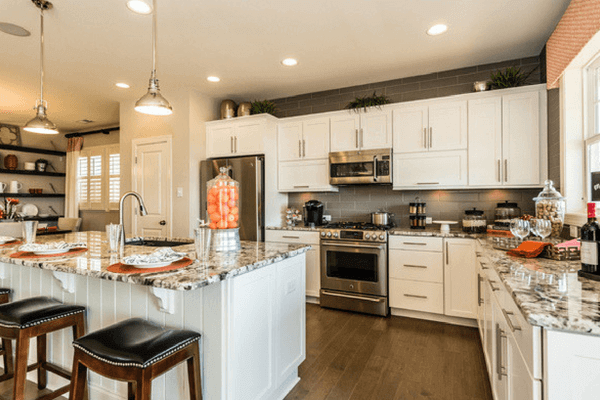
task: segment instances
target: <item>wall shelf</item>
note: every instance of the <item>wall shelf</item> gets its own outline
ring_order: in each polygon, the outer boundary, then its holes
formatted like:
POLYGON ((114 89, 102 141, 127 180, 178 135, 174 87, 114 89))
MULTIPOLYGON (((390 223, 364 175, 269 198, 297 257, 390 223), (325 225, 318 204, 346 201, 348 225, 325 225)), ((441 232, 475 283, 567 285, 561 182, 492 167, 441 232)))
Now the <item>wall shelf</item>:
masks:
POLYGON ((5 198, 7 197, 16 198, 64 198, 66 194, 52 193, 33 194, 27 193, 13 193, 3 192, 5 193, 0 193, 0 198, 5 198))
POLYGON ((62 157, 66 156, 66 152, 52 150, 35 148, 10 145, 0 144, 0 150, 5 150, 31 153, 42 154, 58 156, 62 156, 62 157))
POLYGON ((0 174, 12 174, 31 175, 46 176, 61 177, 65 177, 66 175, 65 173, 53 172, 44 172, 36 171, 22 170, 18 170, 0 169, 0 174))

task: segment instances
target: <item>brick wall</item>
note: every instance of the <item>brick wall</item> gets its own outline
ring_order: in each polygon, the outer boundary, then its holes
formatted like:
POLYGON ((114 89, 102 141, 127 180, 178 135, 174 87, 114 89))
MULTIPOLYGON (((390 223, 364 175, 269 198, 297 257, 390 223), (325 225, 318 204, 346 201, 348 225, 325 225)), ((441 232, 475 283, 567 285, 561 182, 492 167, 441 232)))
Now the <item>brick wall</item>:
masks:
POLYGON ((392 103, 418 100, 439 97, 469 93, 473 91, 473 85, 474 81, 489 80, 491 73, 509 66, 519 67, 527 73, 537 67, 528 80, 529 85, 542 83, 541 78, 540 56, 526 58, 511 60, 490 64, 468 67, 455 70, 445 71, 393 80, 299 95, 287 98, 273 99, 278 109, 276 114, 279 118, 341 110, 354 98, 369 95, 376 91, 378 95, 384 94, 389 97, 392 103))

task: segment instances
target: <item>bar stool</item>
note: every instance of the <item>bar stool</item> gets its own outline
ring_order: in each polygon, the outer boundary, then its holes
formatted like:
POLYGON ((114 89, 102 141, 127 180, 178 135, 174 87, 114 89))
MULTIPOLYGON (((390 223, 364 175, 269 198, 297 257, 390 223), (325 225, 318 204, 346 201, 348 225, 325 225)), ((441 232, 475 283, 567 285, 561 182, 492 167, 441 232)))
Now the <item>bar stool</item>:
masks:
MULTIPOLYGON (((8 374, 13 374, 12 351, 12 346, 10 340, 2 339, 2 346, 0 349, 0 354, 3 358, 4 371, 3 375, 0 375, 0 381, 3 380, 9 379, 8 374), (8 377, 5 379, 1 379, 5 376, 8 377), (11 357, 7 356, 11 354, 11 357)), ((0 288, 0 304, 4 304, 9 302, 10 298, 11 289, 0 288)))
MULTIPOLYGON (((66 379, 71 379, 71 374, 60 367, 46 361, 46 334, 70 327, 73 329, 73 337, 78 338, 84 334, 84 315, 85 307, 72 305, 67 305, 48 297, 34 297, 6 304, 0 306, 0 336, 6 349, 7 365, 12 365, 12 352, 10 348, 11 339, 16 339, 16 358, 14 368, 14 373, 7 373, 1 376, 0 381, 4 381, 14 376, 13 391, 13 399, 20 400, 24 398, 25 383, 27 372, 37 370, 38 386, 40 390, 46 388, 47 382, 47 372, 51 372, 66 379), (29 345, 30 339, 35 337, 37 344, 37 363, 28 366, 29 345)), ((45 400, 53 399, 69 391, 70 385, 65 385, 57 390, 41 397, 45 400)))
POLYGON ((128 400, 151 400, 151 380, 187 360, 187 366, 191 400, 202 400, 201 387, 199 349, 198 342, 201 336, 199 333, 186 330, 169 330, 149 321, 135 318, 123 321, 86 335, 74 341, 73 378, 71 382, 70 400, 83 400, 85 389, 87 368, 110 379, 128 382, 128 400))

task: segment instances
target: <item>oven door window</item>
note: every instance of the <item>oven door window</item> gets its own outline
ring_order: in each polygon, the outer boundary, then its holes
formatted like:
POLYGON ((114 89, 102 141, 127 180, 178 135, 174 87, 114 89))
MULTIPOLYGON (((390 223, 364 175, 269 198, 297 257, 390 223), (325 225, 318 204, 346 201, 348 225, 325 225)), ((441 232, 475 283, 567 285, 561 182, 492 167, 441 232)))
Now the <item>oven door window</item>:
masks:
POLYGON ((369 253, 354 253, 339 251, 327 250, 326 256, 327 274, 328 277, 335 278, 371 282, 378 282, 378 274, 377 269, 379 260, 377 254, 369 253))
POLYGON ((353 177, 368 177, 374 175, 374 163, 372 162, 345 163, 341 164, 332 164, 330 173, 332 178, 353 177))

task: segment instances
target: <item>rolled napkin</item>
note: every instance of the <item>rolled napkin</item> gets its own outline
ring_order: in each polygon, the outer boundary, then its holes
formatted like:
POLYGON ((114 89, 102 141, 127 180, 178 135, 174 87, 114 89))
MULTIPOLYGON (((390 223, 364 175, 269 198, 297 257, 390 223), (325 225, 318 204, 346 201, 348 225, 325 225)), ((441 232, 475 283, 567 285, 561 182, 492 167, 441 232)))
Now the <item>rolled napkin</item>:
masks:
POLYGON ((25 244, 19 247, 18 250, 27 252, 64 249, 67 250, 74 248, 87 248, 87 243, 69 243, 62 241, 59 242, 50 242, 41 244, 39 243, 35 243, 25 244))
POLYGON ((560 243, 555 245, 555 247, 560 248, 569 248, 574 247, 579 249, 581 246, 580 240, 578 239, 573 239, 571 240, 566 242, 560 243))
POLYGON ((153 264, 158 263, 169 262, 173 262, 178 260, 186 256, 186 253, 175 252, 172 248, 167 247, 161 248, 150 254, 137 254, 122 258, 122 263, 130 265, 153 264))
POLYGON ((528 241, 524 241, 516 248, 512 250, 509 250, 507 254, 513 256, 529 258, 534 258, 540 255, 547 246, 551 246, 551 243, 546 242, 528 241))

